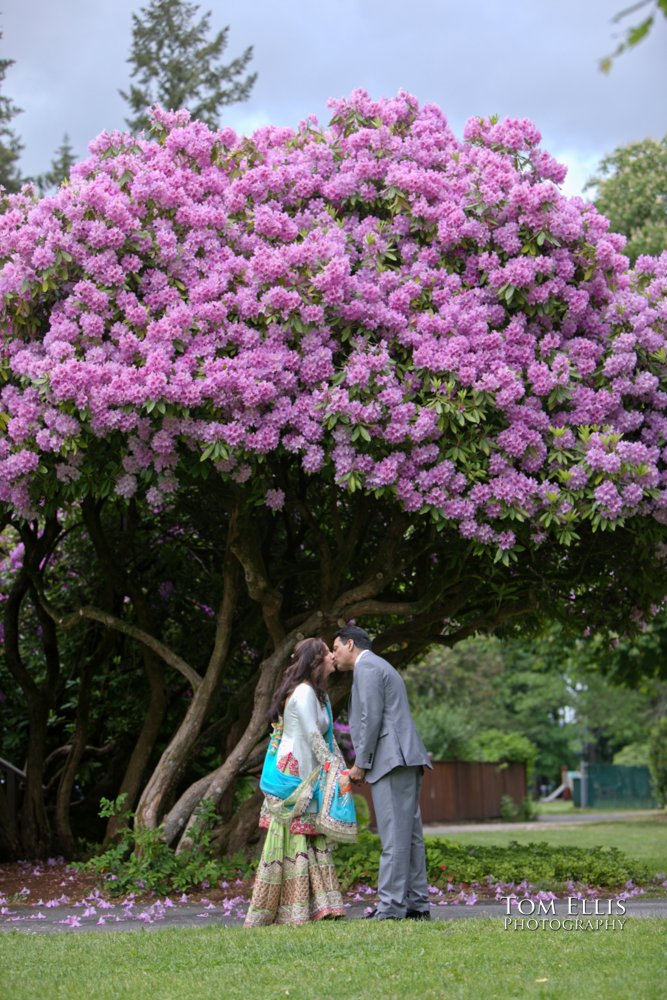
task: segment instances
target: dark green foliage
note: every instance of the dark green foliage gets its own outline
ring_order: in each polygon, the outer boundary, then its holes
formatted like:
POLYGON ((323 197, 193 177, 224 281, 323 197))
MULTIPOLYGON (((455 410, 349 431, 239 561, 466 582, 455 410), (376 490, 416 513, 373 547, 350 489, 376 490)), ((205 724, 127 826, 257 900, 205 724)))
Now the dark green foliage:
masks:
MULTIPOLYGON (((0 183, 7 191, 12 192, 18 191, 22 182, 18 164, 24 145, 16 135, 10 124, 13 118, 22 111, 9 98, 0 92, 0 183)), ((14 60, 8 59, 0 59, 0 87, 4 84, 6 72, 14 64, 14 60)), ((0 40, 3 35, 0 31, 0 40)))
POLYGON ((538 753, 537 748, 528 738, 517 732, 508 732, 491 728, 480 732, 475 738, 473 744, 475 759, 490 762, 505 762, 509 763, 518 762, 527 764, 529 772, 533 767, 538 753))
POLYGON ((441 703, 418 709, 415 713, 415 721, 427 749, 436 761, 459 760, 475 760, 473 748, 474 722, 463 708, 441 703))
POLYGON ((637 636, 620 638, 617 645, 602 662, 604 672, 614 680, 633 688, 641 688, 648 681, 658 682, 667 680, 667 612, 663 609, 648 623, 644 632, 637 636))
POLYGON ((127 91, 118 91, 128 104, 132 115, 125 120, 130 130, 137 132, 150 126, 146 108, 158 103, 167 110, 188 109, 193 117, 205 122, 214 128, 219 125, 220 108, 247 99, 256 80, 256 74, 244 75, 252 56, 252 47, 247 48, 243 54, 226 65, 220 61, 227 47, 229 28, 225 28, 210 38, 210 11, 198 19, 199 5, 181 0, 152 0, 137 14, 133 14, 133 38, 129 59, 133 81, 127 91))
POLYGON ((561 767, 576 768, 582 755, 599 762, 609 762, 627 744, 643 741, 667 694, 659 674, 650 679, 650 662, 658 663, 662 627, 660 617, 644 633, 611 646, 608 638, 569 634, 554 624, 539 637, 470 638, 451 648, 434 648, 407 668, 404 675, 415 719, 427 746, 437 759, 505 761, 526 760, 535 790, 544 778, 554 789, 560 782, 561 767), (630 679, 630 670, 639 690, 630 690, 617 680, 630 679))
POLYGON ((660 140, 648 138, 639 142, 620 147, 602 160, 597 175, 587 184, 587 188, 596 188, 595 203, 598 210, 610 220, 612 231, 621 233, 628 238, 625 252, 633 262, 641 255, 659 255, 667 245, 667 135, 660 140))
POLYGON ((40 191, 44 193, 57 188, 65 181, 69 179, 70 170, 76 161, 76 157, 67 133, 65 133, 61 144, 55 154, 49 171, 39 177, 37 181, 40 191))
POLYGON ((655 795, 662 809, 667 806, 667 715, 656 723, 651 732, 649 747, 649 766, 655 795))
POLYGON ((503 820, 511 822, 530 821, 538 820, 539 811, 534 801, 527 796, 520 804, 515 803, 510 795, 506 794, 502 796, 500 806, 500 815, 503 820))
POLYGON ((161 829, 131 830, 131 813, 123 810, 123 795, 114 802, 102 799, 100 814, 103 818, 121 814, 123 821, 118 840, 109 850, 77 866, 81 870, 102 875, 105 888, 115 896, 132 892, 165 895, 214 885, 222 880, 233 880, 239 877, 248 877, 253 868, 242 853, 222 860, 214 857, 211 848, 214 814, 202 808, 199 812, 191 849, 178 855, 161 839, 161 829))
POLYGON ((493 846, 461 845, 443 840, 429 841, 427 848, 427 866, 430 880, 437 877, 440 871, 440 885, 445 871, 449 882, 481 882, 486 879, 505 882, 518 882, 526 880, 537 886, 564 887, 569 880, 609 888, 618 887, 630 880, 647 882, 653 874, 644 866, 625 857, 618 849, 609 847, 591 848, 556 847, 543 842, 532 842, 528 844, 511 843, 505 847, 493 846))
MULTIPOLYGON (((457 889, 460 884, 482 883, 509 882, 519 883, 525 880, 538 887, 548 887, 553 891, 566 888, 569 880, 610 889, 620 887, 628 881, 643 882, 650 880, 653 875, 645 866, 626 857, 618 849, 609 847, 588 848, 558 847, 542 842, 523 844, 512 842, 506 846, 461 845, 443 838, 429 838, 426 845, 427 872, 430 884, 445 890, 449 884, 457 889)), ((337 871, 344 889, 366 881, 376 886, 380 851, 379 837, 363 832, 355 845, 340 845, 335 854, 337 871)))

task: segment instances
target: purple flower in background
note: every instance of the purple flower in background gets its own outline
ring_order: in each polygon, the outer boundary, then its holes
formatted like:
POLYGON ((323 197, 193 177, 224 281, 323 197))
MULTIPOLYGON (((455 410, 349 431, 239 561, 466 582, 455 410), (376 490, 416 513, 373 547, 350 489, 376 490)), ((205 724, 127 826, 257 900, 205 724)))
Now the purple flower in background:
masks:
POLYGON ((266 492, 265 501, 266 506, 273 510, 280 510, 284 506, 285 500, 285 493, 280 489, 271 489, 266 492))

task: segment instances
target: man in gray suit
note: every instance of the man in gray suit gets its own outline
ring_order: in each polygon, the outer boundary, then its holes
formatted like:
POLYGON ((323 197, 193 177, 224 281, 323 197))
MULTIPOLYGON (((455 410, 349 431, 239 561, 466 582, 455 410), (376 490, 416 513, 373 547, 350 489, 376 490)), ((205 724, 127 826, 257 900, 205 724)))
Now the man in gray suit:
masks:
POLYGON ((419 797, 424 766, 431 767, 431 762, 411 717, 404 680, 391 664, 372 652, 371 640, 367 632, 357 626, 345 626, 336 633, 333 644, 336 670, 354 672, 349 712, 350 733, 356 756, 355 764, 350 770, 350 779, 355 783, 369 781, 382 847, 378 886, 379 904, 370 917, 374 919, 430 919, 427 877, 419 797))

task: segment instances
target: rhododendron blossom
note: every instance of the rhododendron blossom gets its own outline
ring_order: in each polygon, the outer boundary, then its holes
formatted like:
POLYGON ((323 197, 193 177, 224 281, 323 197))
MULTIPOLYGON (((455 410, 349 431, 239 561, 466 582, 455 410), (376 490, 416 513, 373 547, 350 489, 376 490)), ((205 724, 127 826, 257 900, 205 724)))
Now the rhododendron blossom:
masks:
POLYGON ((24 517, 76 499, 82 482, 99 495, 145 496, 153 510, 169 502, 184 470, 201 461, 237 485, 259 480, 265 504, 278 512, 289 499, 272 479, 270 456, 289 457, 310 476, 327 474, 339 489, 371 491, 456 530, 476 545, 508 553, 518 542, 571 541, 581 520, 605 528, 637 514, 661 520, 665 515, 665 359, 667 258, 642 258, 630 273, 620 238, 590 204, 559 192, 565 169, 539 148, 540 134, 530 121, 473 119, 458 140, 440 110, 404 94, 377 102, 361 91, 331 105, 333 117, 327 129, 310 117, 295 130, 267 127, 246 138, 155 108, 153 138, 103 133, 57 194, 36 202, 28 191, 11 197, 0 220, 2 329, 0 500, 24 517))

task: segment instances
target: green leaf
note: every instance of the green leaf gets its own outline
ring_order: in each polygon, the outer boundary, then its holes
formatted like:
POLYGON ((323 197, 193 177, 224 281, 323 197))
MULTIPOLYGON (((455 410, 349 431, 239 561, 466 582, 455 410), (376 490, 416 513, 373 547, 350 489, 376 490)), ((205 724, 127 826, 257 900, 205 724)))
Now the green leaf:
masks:
POLYGON ((627 42, 628 46, 633 47, 640 43, 648 34, 654 22, 654 16, 652 15, 628 31, 627 36, 627 42))

